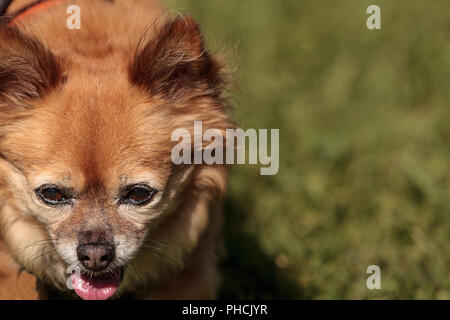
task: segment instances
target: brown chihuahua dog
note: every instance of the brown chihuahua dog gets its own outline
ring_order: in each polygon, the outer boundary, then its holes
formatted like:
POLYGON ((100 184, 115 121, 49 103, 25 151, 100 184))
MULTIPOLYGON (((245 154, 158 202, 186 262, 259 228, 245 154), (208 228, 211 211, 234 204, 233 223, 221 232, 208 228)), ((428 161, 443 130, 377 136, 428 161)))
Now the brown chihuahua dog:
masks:
POLYGON ((17 275, 23 270, 35 276, 39 290, 25 297, 47 298, 50 292, 79 296, 84 299, 101 299, 127 297, 144 298, 206 299, 215 297, 219 281, 216 250, 220 241, 221 201, 226 185, 226 168, 222 165, 175 165, 171 159, 171 133, 178 128, 192 129, 194 121, 202 121, 203 129, 214 128, 223 131, 234 126, 228 115, 228 105, 223 96, 227 77, 222 64, 206 50, 199 28, 192 18, 184 16, 170 17, 159 5, 150 0, 134 1, 79 0, 62 1, 18 20, 4 20, 0 27, 0 298, 15 298, 17 286, 28 288, 17 275), (66 28, 67 7, 74 4, 81 9, 81 29, 66 28))

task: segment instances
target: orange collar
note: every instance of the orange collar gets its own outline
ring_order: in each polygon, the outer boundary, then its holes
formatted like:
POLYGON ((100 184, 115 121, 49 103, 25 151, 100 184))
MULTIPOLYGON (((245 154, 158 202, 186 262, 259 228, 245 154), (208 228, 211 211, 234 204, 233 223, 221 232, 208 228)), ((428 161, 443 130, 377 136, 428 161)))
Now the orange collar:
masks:
POLYGON ((37 1, 21 9, 15 13, 13 15, 13 20, 9 23, 14 24, 21 21, 30 16, 32 16, 64 1, 65 0, 40 0, 42 1, 37 1))

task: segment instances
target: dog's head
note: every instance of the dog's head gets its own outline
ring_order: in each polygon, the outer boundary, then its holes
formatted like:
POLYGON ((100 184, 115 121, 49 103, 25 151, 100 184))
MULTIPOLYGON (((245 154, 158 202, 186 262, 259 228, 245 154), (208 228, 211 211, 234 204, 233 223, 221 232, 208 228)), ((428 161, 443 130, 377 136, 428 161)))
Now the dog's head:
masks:
MULTIPOLYGON (((0 27, 0 207, 1 231, 13 254, 23 267, 45 280, 53 281, 59 287, 65 287, 66 268, 73 266, 82 274, 75 278, 81 285, 76 292, 84 298, 108 298, 115 290, 124 276, 132 281, 147 250, 149 233, 158 232, 171 212, 180 210, 179 203, 197 197, 201 188, 222 187, 222 175, 215 181, 196 183, 199 169, 192 166, 175 166, 171 159, 171 133, 178 128, 192 129, 193 120, 202 120, 205 131, 208 127, 223 130, 230 125, 221 96, 224 85, 222 67, 205 49, 199 28, 191 17, 178 17, 155 24, 133 51, 129 61, 98 59, 98 66, 84 65, 69 57, 56 56, 38 39, 14 27, 0 27), (95 278, 93 289, 83 282, 86 276, 95 278), (133 259, 141 260, 133 266, 133 259)), ((171 249, 163 248, 171 260, 179 260, 182 249, 193 245, 195 237, 187 221, 180 221, 169 232, 180 241, 187 241, 171 249)), ((157 273, 159 262, 148 255, 147 268, 157 273)))

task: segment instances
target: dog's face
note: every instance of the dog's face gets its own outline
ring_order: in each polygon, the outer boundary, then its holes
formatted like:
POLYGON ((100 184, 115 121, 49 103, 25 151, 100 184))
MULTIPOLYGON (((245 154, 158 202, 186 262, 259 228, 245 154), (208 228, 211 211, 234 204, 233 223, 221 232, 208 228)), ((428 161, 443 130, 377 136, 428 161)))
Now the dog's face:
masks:
MULTIPOLYGON (((222 103, 219 97, 222 85, 219 66, 204 50, 200 34, 196 25, 191 18, 177 18, 165 22, 155 29, 147 42, 138 47, 131 61, 127 61, 125 70, 118 68, 103 72, 96 72, 57 57, 36 40, 8 27, 0 30, 1 43, 9 42, 9 47, 0 45, 0 107, 0 153, 3 164, 0 168, 0 186, 3 190, 1 200, 17 215, 33 219, 33 227, 41 229, 38 241, 49 241, 52 259, 42 257, 32 264, 55 262, 63 267, 76 266, 81 273, 78 294, 85 298, 107 298, 115 291, 130 261, 144 249, 146 238, 176 206, 188 188, 195 170, 192 166, 174 167, 171 158, 171 133, 178 128, 190 129, 194 120, 203 120, 206 126, 222 127, 227 125, 222 103), (99 287, 107 287, 106 291, 83 289, 83 275, 98 278, 99 287)), ((33 257, 16 255, 25 268, 51 279, 44 269, 37 272, 27 265, 33 257)), ((11 227, 5 213, 1 225, 7 242, 11 227)))

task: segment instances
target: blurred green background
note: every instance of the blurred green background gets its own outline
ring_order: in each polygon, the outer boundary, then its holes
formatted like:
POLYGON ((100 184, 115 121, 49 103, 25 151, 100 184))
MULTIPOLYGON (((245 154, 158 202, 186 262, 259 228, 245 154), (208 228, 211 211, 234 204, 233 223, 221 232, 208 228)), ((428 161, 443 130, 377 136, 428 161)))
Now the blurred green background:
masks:
POLYGON ((450 2, 446 0, 389 0, 341 0, 168 0, 171 7, 193 15, 201 22, 210 50, 233 49, 231 63, 237 67, 235 79, 239 89, 234 95, 235 119, 244 128, 280 128, 280 172, 274 176, 259 176, 259 166, 235 166, 231 176, 227 204, 226 245, 227 253, 222 266, 224 277, 220 298, 329 299, 450 299, 450 165, 450 2), (381 6, 382 30, 371 31, 366 28, 367 8, 371 3, 381 6), (366 268, 373 264, 381 266, 381 290, 368 290, 366 268))

